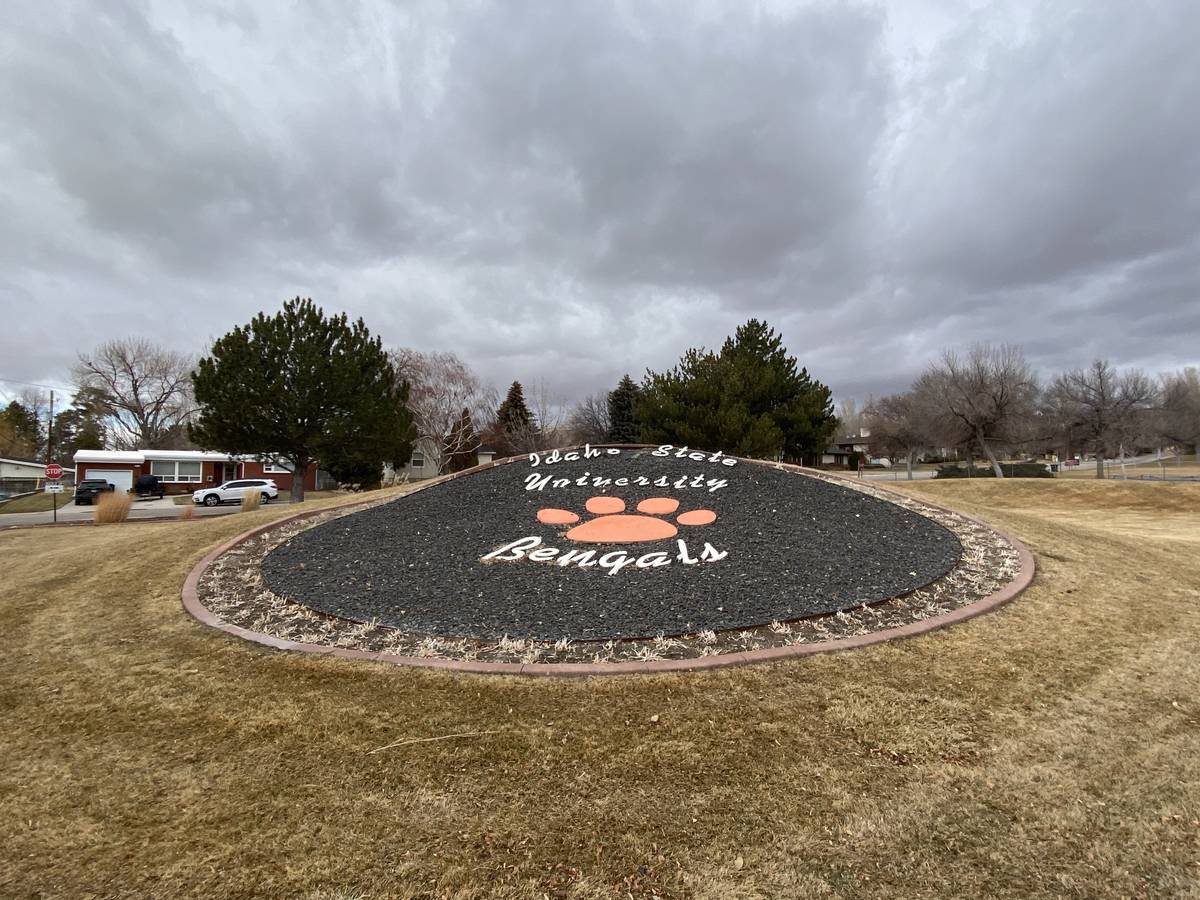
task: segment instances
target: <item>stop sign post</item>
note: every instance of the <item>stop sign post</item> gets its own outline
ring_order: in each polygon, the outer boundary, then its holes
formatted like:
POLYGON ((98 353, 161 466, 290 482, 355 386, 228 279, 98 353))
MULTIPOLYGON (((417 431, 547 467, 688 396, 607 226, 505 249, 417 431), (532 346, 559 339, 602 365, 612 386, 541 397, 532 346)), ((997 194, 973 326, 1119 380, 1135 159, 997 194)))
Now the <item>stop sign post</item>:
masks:
POLYGON ((57 523, 57 494, 62 492, 62 485, 57 483, 63 476, 64 472, 63 468, 60 464, 54 463, 47 463, 45 470, 45 476, 48 481, 56 482, 52 489, 50 485, 46 485, 46 489, 55 495, 52 499, 53 521, 57 523))

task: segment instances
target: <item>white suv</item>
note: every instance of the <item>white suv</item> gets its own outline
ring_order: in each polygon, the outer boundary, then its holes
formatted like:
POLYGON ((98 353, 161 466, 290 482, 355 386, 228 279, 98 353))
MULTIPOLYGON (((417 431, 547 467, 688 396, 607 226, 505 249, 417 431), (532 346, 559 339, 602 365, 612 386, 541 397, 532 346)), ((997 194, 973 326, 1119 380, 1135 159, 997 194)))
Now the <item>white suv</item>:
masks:
POLYGON ((263 504, 278 498, 279 492, 275 482, 270 479, 241 479, 226 482, 218 486, 200 489, 194 492, 192 496, 193 503, 213 507, 228 501, 240 502, 246 493, 252 491, 260 491, 263 504))

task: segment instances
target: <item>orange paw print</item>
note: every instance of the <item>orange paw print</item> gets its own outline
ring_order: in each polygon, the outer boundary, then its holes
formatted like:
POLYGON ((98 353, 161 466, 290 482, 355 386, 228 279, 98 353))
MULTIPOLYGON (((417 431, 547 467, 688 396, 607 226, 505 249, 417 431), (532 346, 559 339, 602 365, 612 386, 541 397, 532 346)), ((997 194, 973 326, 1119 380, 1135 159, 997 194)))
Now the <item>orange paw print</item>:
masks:
MULTIPOLYGON (((565 532, 568 540, 585 543, 630 543, 654 541, 672 537, 678 533, 676 525, 661 517, 673 514, 679 508, 679 500, 661 497, 642 500, 637 507, 638 514, 624 514, 625 502, 620 498, 608 496, 593 496, 585 502, 586 509, 597 516, 565 532)), ((580 521, 579 515, 568 510, 553 508, 543 508, 537 512, 537 521, 550 525, 569 525, 580 521)), ((684 526, 701 526, 711 524, 717 517, 715 512, 705 509, 696 509, 677 515, 674 522, 684 526)))

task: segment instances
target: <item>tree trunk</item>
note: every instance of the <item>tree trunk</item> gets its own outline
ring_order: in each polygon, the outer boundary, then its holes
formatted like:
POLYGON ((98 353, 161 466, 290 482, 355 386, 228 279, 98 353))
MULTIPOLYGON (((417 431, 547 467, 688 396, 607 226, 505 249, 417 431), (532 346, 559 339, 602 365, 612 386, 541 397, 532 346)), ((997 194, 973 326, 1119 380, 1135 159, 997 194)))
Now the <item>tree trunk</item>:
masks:
POLYGON ((1103 453, 1098 451, 1096 454, 1096 479, 1105 479, 1104 457, 1103 453))
POLYGON ((983 452, 991 464, 996 478, 1005 478, 1002 468, 990 446, 985 439, 981 431, 976 433, 978 441, 983 452))
POLYGON ((906 462, 907 480, 913 480, 913 469, 915 450, 909 449, 906 462))
POLYGON ((292 459, 293 466, 292 481, 290 492, 290 501, 293 503, 301 503, 304 499, 304 482, 306 474, 310 461, 305 459, 292 459))

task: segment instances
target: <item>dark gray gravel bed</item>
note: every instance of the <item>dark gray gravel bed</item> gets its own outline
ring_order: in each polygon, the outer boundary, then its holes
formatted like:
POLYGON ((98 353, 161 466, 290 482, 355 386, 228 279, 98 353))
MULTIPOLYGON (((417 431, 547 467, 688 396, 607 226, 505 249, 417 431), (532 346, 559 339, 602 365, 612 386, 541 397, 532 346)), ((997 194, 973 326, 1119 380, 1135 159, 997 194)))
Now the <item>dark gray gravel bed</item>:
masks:
POLYGON ((876 497, 831 482, 742 461, 735 466, 651 456, 649 450, 623 450, 621 455, 531 468, 528 462, 511 463, 456 479, 303 531, 271 552, 261 563, 266 586, 274 593, 329 615, 454 639, 608 640, 748 628, 846 610, 915 590, 943 575, 958 562, 962 548, 953 533, 925 516, 876 497), (709 508, 719 517, 711 526, 681 527, 677 538, 629 545, 579 545, 563 538, 567 526, 542 525, 535 516, 542 506, 569 509, 589 520, 584 501, 600 493, 624 498, 630 512, 641 499, 667 495, 680 500, 680 511, 709 508), (521 560, 483 564, 481 556, 528 535, 542 538, 542 545, 567 550, 626 551, 632 558, 655 550, 671 554, 672 563, 658 568, 625 567, 612 576, 599 568, 521 560), (528 492, 524 482, 531 473, 574 479, 585 474, 610 477, 722 478, 729 484, 721 489, 638 486, 597 488, 577 484, 528 492), (678 561, 676 539, 685 540, 691 555, 698 558, 707 543, 727 557, 687 566, 678 561))

